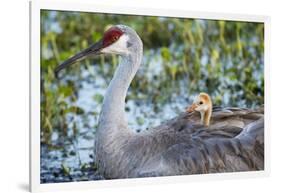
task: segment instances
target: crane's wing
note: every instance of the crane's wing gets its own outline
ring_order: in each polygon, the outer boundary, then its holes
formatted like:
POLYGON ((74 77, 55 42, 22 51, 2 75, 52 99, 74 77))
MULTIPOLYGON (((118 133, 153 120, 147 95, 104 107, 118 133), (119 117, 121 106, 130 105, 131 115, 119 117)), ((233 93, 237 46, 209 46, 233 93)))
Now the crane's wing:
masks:
MULTIPOLYGON (((139 172, 139 176, 143 177, 148 176, 161 176, 187 174, 200 174, 205 173, 230 172, 260 170, 264 170, 264 127, 263 110, 254 111, 246 109, 234 108, 214 110, 214 113, 211 128, 204 128, 201 124, 196 124, 199 120, 196 114, 182 115, 166 124, 154 129, 161 134, 152 136, 164 137, 173 136, 174 141, 167 139, 162 146, 166 151, 158 153, 139 172), (237 127, 234 123, 239 123, 237 127), (221 122, 225 122, 223 125, 221 122)), ((155 140, 157 145, 157 138, 155 140)))

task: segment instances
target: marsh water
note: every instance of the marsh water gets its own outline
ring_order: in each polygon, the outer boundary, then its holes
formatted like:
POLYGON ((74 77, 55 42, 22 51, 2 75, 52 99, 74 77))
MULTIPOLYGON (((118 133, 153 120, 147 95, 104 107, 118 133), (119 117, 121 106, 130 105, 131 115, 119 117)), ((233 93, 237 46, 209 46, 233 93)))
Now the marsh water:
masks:
POLYGON ((141 66, 132 82, 127 94, 125 111, 126 111, 129 127, 138 132, 151 128, 178 115, 188 106, 199 92, 206 92, 210 94, 215 105, 254 108, 264 103, 264 66, 263 55, 264 27, 262 23, 191 19, 183 19, 159 17, 147 17, 120 15, 81 13, 42 10, 41 15, 41 150, 41 172, 41 183, 99 180, 104 178, 97 172, 97 167, 94 161, 94 148, 95 132, 103 98, 107 87, 119 62, 119 57, 114 55, 104 56, 84 60, 63 71, 57 80, 54 75, 54 68, 66 59, 100 39, 103 33, 110 25, 119 24, 125 24, 135 29, 143 41, 144 47, 144 55, 141 66))

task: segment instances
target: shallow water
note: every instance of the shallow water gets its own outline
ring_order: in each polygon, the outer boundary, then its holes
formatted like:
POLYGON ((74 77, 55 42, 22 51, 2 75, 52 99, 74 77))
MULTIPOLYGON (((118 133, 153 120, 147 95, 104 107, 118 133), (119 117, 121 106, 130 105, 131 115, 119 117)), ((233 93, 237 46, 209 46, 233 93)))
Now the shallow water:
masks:
POLYGON ((54 132, 52 136, 51 145, 41 143, 41 183, 62 182, 79 181, 98 180, 103 178, 97 171, 94 161, 93 153, 94 151, 93 144, 94 146, 94 133, 90 131, 83 131, 78 134, 76 138, 70 137, 59 138, 58 132, 54 132))

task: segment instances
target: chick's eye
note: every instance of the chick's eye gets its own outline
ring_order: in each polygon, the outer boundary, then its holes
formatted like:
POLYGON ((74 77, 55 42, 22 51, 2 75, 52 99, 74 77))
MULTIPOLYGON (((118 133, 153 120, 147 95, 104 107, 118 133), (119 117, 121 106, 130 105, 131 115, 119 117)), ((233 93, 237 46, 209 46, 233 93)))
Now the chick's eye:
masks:
POLYGON ((204 103, 201 101, 198 103, 201 105, 204 103))

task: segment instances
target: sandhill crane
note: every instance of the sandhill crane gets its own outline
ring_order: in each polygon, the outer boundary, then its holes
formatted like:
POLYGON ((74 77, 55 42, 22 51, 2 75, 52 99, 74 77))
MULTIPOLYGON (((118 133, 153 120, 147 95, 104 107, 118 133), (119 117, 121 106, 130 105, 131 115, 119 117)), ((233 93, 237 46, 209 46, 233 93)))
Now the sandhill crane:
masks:
POLYGON ((55 70, 56 75, 64 68, 88 56, 102 54, 116 54, 120 56, 121 61, 117 68, 105 94, 101 112, 99 118, 99 124, 96 132, 95 149, 96 162, 100 173, 107 179, 155 176, 179 175, 224 172, 263 170, 264 166, 264 122, 263 109, 255 110, 239 108, 213 108, 211 130, 200 123, 200 115, 198 112, 188 113, 183 113, 171 120, 165 122, 157 127, 138 133, 129 128, 126 120, 125 111, 125 99, 128 88, 138 69, 141 63, 143 52, 143 47, 141 39, 133 29, 127 26, 121 25, 116 25, 107 30, 100 41, 70 58, 58 66, 55 70))

